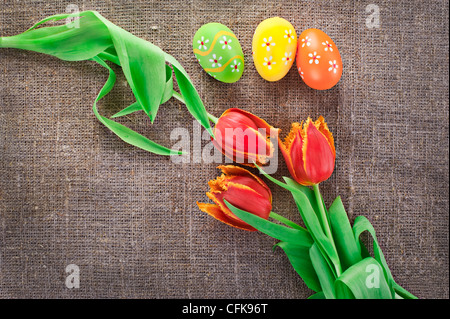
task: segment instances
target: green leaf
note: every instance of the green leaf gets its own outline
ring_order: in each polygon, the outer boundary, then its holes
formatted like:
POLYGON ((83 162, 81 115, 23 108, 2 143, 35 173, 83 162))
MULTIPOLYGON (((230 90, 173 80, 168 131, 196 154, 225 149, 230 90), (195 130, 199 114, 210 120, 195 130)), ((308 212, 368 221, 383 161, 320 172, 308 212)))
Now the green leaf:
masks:
MULTIPOLYGON (((340 269, 340 261, 337 252, 329 238, 328 238, 324 232, 319 219, 313 209, 311 203, 306 195, 302 192, 295 188, 294 187, 294 191, 290 191, 292 195, 306 227, 311 234, 311 235, 325 259, 328 263, 335 275, 338 275, 336 270, 340 269)), ((288 179, 287 184, 293 187, 293 184, 288 179)))
POLYGON ((163 50, 149 42, 137 37, 112 23, 97 13, 94 13, 99 20, 108 28, 110 36, 121 65, 124 74, 138 102, 153 122, 155 118, 164 93, 165 85, 165 62, 163 50))
POLYGON ((323 291, 319 291, 321 292, 318 292, 308 297, 307 299, 326 299, 324 294, 323 291))
POLYGON ((300 230, 304 229, 304 228, 297 224, 282 216, 273 212, 271 212, 269 216, 269 217, 279 221, 287 226, 297 229, 301 229, 300 230))
POLYGON ((294 269, 310 289, 316 292, 322 291, 321 285, 311 261, 309 254, 309 251, 312 245, 305 245, 282 241, 277 244, 273 247, 279 247, 283 249, 287 256, 290 262, 294 269))
MULTIPOLYGON (((166 87, 164 91, 164 94, 162 98, 161 104, 165 103, 168 100, 173 96, 173 83, 172 70, 167 64, 166 66, 166 87)), ((142 111, 143 109, 139 102, 135 102, 126 108, 122 110, 111 116, 111 118, 115 118, 127 115, 138 111, 142 111)))
POLYGON ((208 115, 201 99, 198 93, 190 79, 187 73, 178 61, 172 56, 168 54, 165 54, 165 58, 167 62, 171 63, 173 68, 180 91, 185 103, 188 110, 197 121, 207 130, 211 137, 215 138, 214 137, 208 116, 208 115))
MULTIPOLYGON (((175 58, 165 53, 158 47, 149 42, 137 37, 112 23, 95 11, 85 11, 79 13, 55 15, 42 20, 23 33, 12 37, 0 37, 0 48, 18 48, 52 55, 61 59, 70 61, 93 60, 110 61, 120 66, 136 99, 136 103, 115 115, 115 117, 130 113, 138 110, 138 106, 148 115, 153 123, 160 105, 165 102, 173 96, 173 79, 171 67, 166 64, 166 60, 171 63, 176 75, 181 93, 189 111, 208 131, 213 136, 206 110, 187 73, 175 58), (72 22, 61 25, 37 28, 46 22, 62 20, 69 18, 79 18, 72 22)), ((161 147, 129 129, 115 122, 98 115, 97 117, 101 122, 127 142, 147 150, 154 150, 159 154, 167 154, 167 149, 161 147)))
POLYGON ((128 115, 137 111, 141 111, 143 110, 139 102, 136 102, 134 103, 122 110, 118 112, 111 116, 111 118, 115 118, 123 116, 128 115))
POLYGON ((337 197, 336 199, 330 207, 328 211, 334 240, 343 269, 344 270, 362 260, 361 252, 357 245, 348 217, 340 197, 337 197))
POLYGON ((226 200, 224 200, 225 203, 230 210, 239 218, 253 227, 269 236, 282 241, 298 244, 305 245, 311 245, 313 241, 309 233, 306 229, 295 229, 280 225, 269 221, 265 219, 250 213, 242 210, 236 207, 231 204, 226 200))
MULTIPOLYGON (((374 258, 382 265, 383 271, 386 277, 389 284, 391 285, 394 280, 386 261, 378 242, 375 231, 372 225, 366 217, 362 216, 358 216, 354 221, 353 230, 355 238, 356 244, 361 251, 361 246, 362 244, 360 239, 360 235, 365 231, 369 232, 372 237, 373 241, 374 258)), ((392 295, 394 292, 392 287, 392 289, 392 295)))
POLYGON ((182 152, 171 150, 160 145, 154 142, 121 124, 120 124, 101 115, 99 113, 97 109, 97 102, 108 93, 109 93, 114 85, 116 78, 115 74, 111 68, 104 61, 99 58, 94 57, 94 60, 104 67, 109 70, 109 76, 107 81, 101 90, 96 99, 93 105, 93 111, 95 115, 98 119, 101 122, 113 132, 120 138, 126 142, 130 144, 145 150, 156 154, 165 155, 170 155, 179 154, 182 152))
POLYGON ((342 299, 348 299, 352 298, 361 299, 392 299, 393 297, 392 293, 382 269, 381 265, 372 257, 368 257, 348 268, 335 282, 335 289, 337 298, 342 299))
POLYGON ((403 298, 410 299, 416 299, 418 298, 406 290, 396 283, 388 266, 383 253, 379 245, 373 225, 369 221, 366 217, 362 216, 358 216, 355 220, 353 227, 353 230, 357 246, 360 248, 363 254, 368 254, 367 250, 361 242, 360 237, 361 234, 366 231, 372 236, 373 242, 374 259, 381 265, 392 295, 394 298, 395 292, 403 298))
POLYGON ((335 249, 323 231, 321 224, 307 196, 296 187, 293 180, 286 178, 287 183, 286 184, 277 180, 266 173, 264 171, 261 167, 254 163, 255 165, 264 176, 276 184, 290 191, 293 197, 303 221, 311 236, 335 275, 337 275, 336 270, 340 268, 339 258, 335 249))
POLYGON ((311 261, 316 273, 320 283, 323 292, 326 299, 335 299, 336 297, 334 287, 334 283, 336 278, 333 270, 322 254, 317 244, 318 243, 314 243, 310 249, 309 253, 311 261))
POLYGON ((393 286, 395 293, 399 296, 404 299, 418 299, 418 298, 399 285, 395 282, 393 282, 393 286))
POLYGON ((55 56, 62 60, 71 61, 79 61, 92 58, 113 45, 108 29, 101 20, 97 18, 95 12, 91 11, 84 11, 86 12, 71 14, 64 14, 51 16, 37 23, 33 27, 21 34, 9 37, 0 37, 0 48, 14 48, 34 51, 55 56), (81 16, 81 18, 68 24, 37 29, 35 28, 48 21, 54 21, 81 16))
POLYGON ((307 187, 300 184, 294 180, 288 177, 283 177, 283 178, 287 184, 299 190, 306 195, 312 207, 316 213, 316 216, 319 216, 319 209, 316 200, 314 192, 311 188, 307 187))

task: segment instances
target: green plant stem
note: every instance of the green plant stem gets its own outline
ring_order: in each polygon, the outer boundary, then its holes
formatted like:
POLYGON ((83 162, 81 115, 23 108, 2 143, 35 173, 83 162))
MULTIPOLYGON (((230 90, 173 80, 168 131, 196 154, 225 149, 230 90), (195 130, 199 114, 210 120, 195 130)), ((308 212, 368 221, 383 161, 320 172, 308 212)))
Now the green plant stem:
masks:
MULTIPOLYGON (((184 99, 181 94, 177 92, 174 89, 173 93, 173 97, 174 97, 178 100, 184 104, 186 104, 185 100, 184 99)), ((218 120, 218 118, 217 118, 211 114, 207 112, 208 119, 211 121, 215 124, 217 124, 218 120)))
POLYGON ((286 218, 274 212, 270 212, 269 217, 270 217, 286 225, 296 229, 304 229, 304 228, 286 218))
POLYGON ((207 112, 208 119, 214 123, 215 124, 217 124, 218 120, 218 118, 217 118, 211 114, 207 112))
MULTIPOLYGON (((323 228, 324 231, 326 236, 329 240, 333 247, 335 251, 337 251, 332 234, 330 226, 328 221, 328 217, 323 204, 322 198, 319 187, 319 184, 314 184, 313 187, 316 199, 320 214, 320 216, 318 216, 321 220, 323 228)), ((342 272, 342 270, 340 264, 337 265, 335 265, 337 278, 338 277, 339 277, 342 272)))
POLYGON ((181 94, 177 92, 174 89, 173 92, 173 97, 174 97, 178 100, 184 104, 186 104, 185 100, 184 99, 181 94))

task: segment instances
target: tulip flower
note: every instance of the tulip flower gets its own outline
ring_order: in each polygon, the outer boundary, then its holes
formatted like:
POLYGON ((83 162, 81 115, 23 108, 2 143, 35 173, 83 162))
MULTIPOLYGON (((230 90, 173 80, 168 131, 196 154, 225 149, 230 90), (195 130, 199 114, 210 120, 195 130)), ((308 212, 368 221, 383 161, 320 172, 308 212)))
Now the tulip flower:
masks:
POLYGON ((272 208, 272 195, 269 188, 260 178, 243 168, 232 165, 227 165, 217 167, 222 170, 223 174, 214 180, 209 181, 210 191, 205 194, 216 204, 202 203, 197 202, 198 207, 203 211, 220 221, 234 227, 250 231, 255 231, 256 229, 244 222, 233 214, 224 202, 224 198, 232 205, 240 209, 258 216, 267 220, 272 208))
POLYGON ((214 134, 217 139, 213 139, 213 144, 226 156, 236 162, 249 166, 254 166, 253 162, 261 166, 268 163, 274 152, 273 144, 270 139, 271 136, 275 138, 278 136, 278 129, 272 127, 268 123, 256 116, 248 112, 236 108, 232 108, 225 111, 218 120, 214 128, 214 134))
POLYGON ((312 186, 328 179, 333 173, 336 155, 333 136, 321 115, 318 120, 314 122, 309 117, 305 123, 293 123, 292 128, 284 143, 279 140, 280 149, 284 157, 291 175, 298 183, 307 186, 312 186))

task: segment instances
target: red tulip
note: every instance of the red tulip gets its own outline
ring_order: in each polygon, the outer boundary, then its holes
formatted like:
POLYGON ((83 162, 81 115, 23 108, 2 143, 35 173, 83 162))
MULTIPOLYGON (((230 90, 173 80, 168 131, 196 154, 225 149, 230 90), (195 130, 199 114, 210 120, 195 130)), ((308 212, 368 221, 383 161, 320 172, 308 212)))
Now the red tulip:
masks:
POLYGON ((222 170, 223 174, 214 180, 209 181, 210 191, 205 194, 216 204, 201 203, 197 202, 198 207, 205 212, 222 222, 234 227, 250 231, 257 230, 235 216, 228 208, 224 202, 224 198, 231 204, 238 208, 268 220, 272 207, 272 195, 270 190, 264 182, 260 178, 243 168, 231 165, 217 167, 222 170))
POLYGON ((225 111, 218 120, 214 128, 214 134, 216 138, 213 143, 224 155, 236 162, 249 166, 254 166, 253 161, 260 166, 267 164, 273 155, 274 149, 273 144, 270 139, 271 134, 275 139, 278 135, 278 130, 269 125, 268 123, 256 116, 248 112, 236 108, 232 108, 225 111))
POLYGON ((336 155, 333 136, 321 115, 318 120, 313 122, 309 117, 305 124, 293 123, 292 128, 284 143, 279 140, 280 149, 284 157, 291 175, 299 183, 306 186, 317 184, 328 179, 333 173, 336 155))

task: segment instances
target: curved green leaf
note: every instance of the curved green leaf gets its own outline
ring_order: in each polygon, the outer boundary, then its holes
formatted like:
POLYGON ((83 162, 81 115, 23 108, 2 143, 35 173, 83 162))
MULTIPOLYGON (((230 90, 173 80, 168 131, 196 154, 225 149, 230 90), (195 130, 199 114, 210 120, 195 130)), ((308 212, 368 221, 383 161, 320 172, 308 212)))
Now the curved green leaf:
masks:
POLYGON ((386 277, 389 283, 393 282, 394 280, 381 249, 378 243, 375 230, 374 230, 373 226, 365 216, 359 216, 355 219, 353 227, 353 231, 355 238, 356 244, 361 252, 361 249, 362 244, 360 240, 360 235, 365 231, 369 232, 372 237, 373 241, 374 258, 381 264, 386 277))
POLYGON ((188 110, 197 121, 207 130, 211 137, 215 138, 214 137, 208 116, 208 114, 198 93, 184 68, 181 65, 174 57, 169 54, 165 53, 165 60, 171 64, 173 68, 180 91, 186 106, 188 110))
POLYGON ((62 14, 49 17, 37 23, 33 27, 21 34, 9 37, 0 37, 0 48, 14 48, 28 50, 51 55, 67 61, 78 61, 90 59, 104 51, 109 47, 113 45, 108 29, 102 21, 97 18, 95 12, 91 11, 85 11, 85 12, 73 14, 62 14), (67 24, 36 29, 40 25, 48 21, 55 21, 80 16, 80 19, 67 24))
POLYGON ((325 234, 316 213, 312 207, 310 200, 303 192, 297 188, 294 181, 288 178, 285 179, 287 183, 286 184, 277 180, 266 173, 262 168, 255 164, 255 165, 265 177, 280 186, 290 191, 293 197, 303 221, 311 236, 326 260, 333 272, 335 276, 337 276, 336 269, 340 269, 340 263, 338 254, 330 241, 325 234))
POLYGON ((391 290, 385 277, 380 264, 373 257, 368 257, 350 267, 336 280, 335 285, 336 297, 342 299, 392 299, 393 297, 391 290))
POLYGON ((312 245, 306 245, 287 242, 282 241, 277 244, 273 247, 279 247, 283 249, 287 256, 290 262, 294 269, 301 278, 310 289, 316 292, 320 292, 322 289, 318 278, 315 270, 313 266, 310 258, 309 251, 312 245))
POLYGON ((126 142, 130 144, 150 152, 157 154, 164 155, 168 155, 181 154, 181 151, 174 151, 164 147, 154 142, 121 124, 100 115, 97 109, 97 102, 108 93, 109 93, 114 85, 116 78, 114 71, 102 60, 100 58, 94 57, 94 60, 101 65, 109 70, 109 76, 107 81, 101 90, 96 99, 93 106, 93 111, 95 115, 98 119, 101 122, 113 132, 120 138, 126 142))
POLYGON ((340 197, 337 197, 336 199, 330 207, 328 211, 333 236, 337 251, 344 270, 362 260, 361 252, 356 242, 348 217, 340 197))
POLYGON ((321 292, 318 292, 308 297, 307 299, 326 299, 325 295, 324 295, 323 291, 319 291, 321 292))
POLYGON ((309 251, 310 258, 313 266, 318 278, 323 292, 326 299, 335 299, 336 297, 334 286, 335 281, 336 277, 333 270, 330 266, 326 259, 325 259, 318 246, 315 242, 311 247, 309 251))
MULTIPOLYGON (((189 111, 209 132, 213 136, 206 110, 187 73, 175 58, 163 52, 160 48, 149 42, 137 37, 112 23, 95 11, 85 11, 78 13, 54 15, 42 20, 23 33, 12 37, 0 37, 0 48, 15 48, 34 51, 55 56, 63 60, 73 61, 90 60, 100 61, 108 60, 120 66, 137 101, 114 117, 137 111, 139 106, 150 118, 153 123, 160 105, 174 96, 172 70, 165 62, 172 63, 181 93, 189 111), (69 18, 77 19, 63 25, 41 27, 45 22, 62 20, 69 18)), ((147 150, 154 150, 159 154, 167 154, 167 149, 152 144, 137 133, 115 122, 100 116, 96 113, 97 118, 110 129, 119 134, 124 141, 147 150)))

